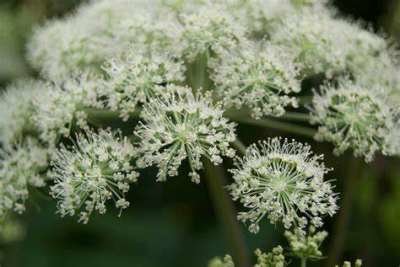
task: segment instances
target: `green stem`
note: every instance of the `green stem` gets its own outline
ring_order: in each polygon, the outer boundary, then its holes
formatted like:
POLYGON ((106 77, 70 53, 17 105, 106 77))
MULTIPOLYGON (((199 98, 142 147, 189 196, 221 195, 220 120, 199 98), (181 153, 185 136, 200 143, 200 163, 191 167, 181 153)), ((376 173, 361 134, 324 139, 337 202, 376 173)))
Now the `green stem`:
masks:
POLYGON ((312 103, 313 97, 314 96, 300 96, 299 98, 298 96, 299 102, 299 104, 302 106, 306 106, 312 103))
MULTIPOLYGON (((84 111, 87 116, 89 123, 90 123, 96 126, 102 126, 114 121, 118 120, 122 120, 121 119, 118 112, 105 109, 89 108, 83 108, 82 111, 84 111)), ((137 111, 131 114, 130 113, 130 117, 135 118, 139 116, 140 110, 137 110, 137 111)))
POLYGON ((347 176, 344 181, 343 195, 342 200, 340 204, 340 209, 339 214, 335 222, 333 229, 331 243, 329 247, 329 251, 326 266, 329 267, 335 266, 336 263, 339 262, 342 255, 346 239, 348 222, 351 213, 352 203, 352 198, 355 190, 357 186, 357 179, 359 178, 361 167, 361 161, 353 157, 349 162, 348 168, 349 172, 347 176))
POLYGON ((246 146, 238 139, 236 139, 233 143, 232 141, 232 145, 243 155, 247 154, 246 153, 246 146))
POLYGON ((205 89, 209 89, 210 84, 210 80, 207 67, 208 67, 208 60, 209 56, 208 51, 207 52, 203 54, 199 54, 193 62, 189 64, 188 65, 186 76, 187 76, 187 82, 192 88, 195 91, 201 88, 205 89))
POLYGON ((309 122, 310 118, 309 114, 297 112, 287 112, 280 118, 294 121, 305 122, 309 122))
POLYGON ((296 134, 305 136, 311 138, 313 138, 316 132, 314 129, 302 126, 296 125, 291 123, 283 122, 271 119, 258 119, 258 120, 247 117, 237 116, 234 117, 231 117, 231 119, 238 122, 256 126, 264 127, 279 130, 296 134))
POLYGON ((307 265, 307 259, 305 258, 301 258, 301 267, 306 267, 307 265))
POLYGON ((215 166, 208 160, 205 160, 204 163, 206 171, 206 180, 209 192, 212 199, 215 211, 225 232, 227 240, 230 246, 232 256, 236 265, 240 267, 250 267, 250 262, 249 257, 243 235, 241 231, 240 226, 236 218, 236 214, 234 206, 231 199, 228 195, 224 188, 224 181, 225 177, 223 167, 215 166))

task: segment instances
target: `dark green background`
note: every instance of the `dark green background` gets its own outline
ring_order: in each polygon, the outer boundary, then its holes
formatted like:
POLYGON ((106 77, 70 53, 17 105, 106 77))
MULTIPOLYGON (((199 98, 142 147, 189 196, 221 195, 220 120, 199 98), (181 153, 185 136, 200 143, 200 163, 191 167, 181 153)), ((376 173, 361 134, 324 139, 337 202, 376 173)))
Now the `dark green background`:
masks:
MULTIPOLYGON (((119 219, 117 211, 111 209, 106 215, 94 217, 88 225, 82 225, 69 218, 61 219, 55 212, 55 204, 41 192, 35 192, 35 202, 31 203, 26 214, 18 218, 27 229, 23 240, 1 245, 4 267, 108 267, 112 266, 163 267, 189 267, 206 266, 207 260, 216 255, 224 255, 228 249, 224 242, 223 227, 218 226, 205 184, 195 185, 186 177, 171 178, 167 183, 155 183, 155 170, 148 170, 130 193, 131 206, 119 219)), ((372 163, 364 166, 363 171, 357 181, 349 223, 346 230, 347 236, 344 256, 349 259, 362 258, 366 266, 400 266, 400 160, 379 157, 372 163)), ((28 0, 24 1, 0 0, 0 85, 4 86, 12 80, 18 77, 37 74, 24 61, 25 44, 33 26, 48 17, 60 16, 75 6, 79 0, 28 0)), ((381 0, 342 0, 335 3, 343 12, 368 21, 377 29, 387 31, 396 36, 400 27, 392 22, 395 15, 395 1, 381 0)), ((286 245, 281 228, 264 223, 258 235, 250 235, 243 226, 249 248, 253 250, 258 247, 267 250, 278 244, 286 245)), ((336 167, 329 177, 337 179, 337 191, 341 192, 342 184, 349 169, 349 154, 338 158, 330 157, 332 148, 329 144, 311 144, 317 152, 327 154, 327 165, 336 167)), ((239 132, 248 143, 267 136, 283 134, 278 132, 264 131, 254 128, 240 127, 239 132)), ((327 220, 326 229, 330 232, 333 220, 327 220)), ((324 249, 330 241, 324 243, 324 249)))

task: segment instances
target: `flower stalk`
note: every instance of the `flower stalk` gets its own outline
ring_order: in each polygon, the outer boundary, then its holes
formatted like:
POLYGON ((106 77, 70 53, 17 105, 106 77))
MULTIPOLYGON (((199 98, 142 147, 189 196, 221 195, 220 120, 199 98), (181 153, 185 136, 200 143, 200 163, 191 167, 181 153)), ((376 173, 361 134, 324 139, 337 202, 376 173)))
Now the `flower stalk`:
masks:
POLYGON ((222 167, 213 165, 210 161, 206 160, 204 162, 206 172, 205 179, 214 207, 216 213, 225 232, 226 238, 230 246, 233 258, 237 266, 246 267, 250 267, 250 262, 244 238, 239 225, 236 219, 236 214, 234 206, 231 199, 228 195, 224 188, 224 180, 225 176, 222 167))

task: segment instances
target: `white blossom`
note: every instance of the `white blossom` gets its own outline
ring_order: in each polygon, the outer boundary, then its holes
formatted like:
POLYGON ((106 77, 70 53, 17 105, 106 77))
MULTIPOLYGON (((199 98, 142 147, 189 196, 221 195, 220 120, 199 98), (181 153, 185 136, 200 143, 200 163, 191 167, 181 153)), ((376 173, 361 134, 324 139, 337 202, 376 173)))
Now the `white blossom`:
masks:
POLYGON ((297 102, 296 98, 289 95, 300 91, 300 82, 297 78, 298 72, 292 56, 281 49, 267 43, 257 44, 250 43, 239 48, 239 49, 225 53, 221 60, 216 62, 213 66, 213 73, 211 77, 215 83, 217 92, 222 98, 226 108, 232 107, 239 108, 246 106, 250 108, 253 117, 258 118, 265 116, 279 116, 283 115, 287 106, 297 107, 297 102))
POLYGON ((48 165, 48 154, 46 149, 41 146, 38 142, 28 137, 25 142, 0 150, 0 217, 4 216, 9 211, 13 211, 21 214, 25 209, 25 202, 29 196, 29 191, 31 187, 41 187, 45 186, 44 173, 48 165))
POLYGON ((318 140, 325 140, 334 143, 335 147, 334 154, 340 154, 349 148, 353 149, 355 156, 363 156, 367 162, 372 160, 375 153, 380 151, 384 153, 385 147, 385 140, 391 133, 393 126, 393 111, 387 100, 387 95, 384 89, 380 88, 369 88, 346 79, 339 80, 337 87, 332 84, 324 85, 321 89, 321 93, 315 93, 313 100, 313 105, 311 117, 311 122, 319 125, 318 132, 315 137, 318 140))
POLYGON ((225 50, 236 46, 244 38, 245 29, 230 16, 229 13, 225 12, 223 5, 213 4, 215 5, 205 5, 199 8, 195 13, 182 15, 183 29, 179 43, 182 48, 184 57, 190 62, 194 61, 198 55, 205 55, 208 57, 217 57, 225 50))
POLYGON ((310 227, 308 232, 301 229, 293 229, 293 231, 285 231, 285 236, 288 240, 291 252, 293 255, 301 259, 314 260, 319 260, 323 258, 323 253, 319 250, 321 245, 328 235, 327 231, 316 231, 315 227, 310 227))
POLYGON ((234 200, 239 200, 248 210, 239 213, 238 218, 245 223, 250 222, 249 228, 251 232, 257 233, 259 229, 258 225, 261 219, 266 216, 272 223, 283 222, 284 228, 296 227, 303 228, 308 224, 318 227, 322 225, 321 216, 328 214, 332 216, 336 211, 336 194, 332 191, 333 187, 329 182, 323 179, 328 170, 321 161, 323 155, 317 156, 312 153, 310 146, 286 139, 274 138, 251 145, 247 150, 243 158, 238 158, 235 164, 235 168, 231 170, 235 182, 228 187, 234 200))
POLYGON ((54 88, 49 88, 43 92, 35 99, 34 104, 37 111, 32 118, 40 131, 40 138, 48 144, 53 145, 58 141, 60 137, 68 137, 73 127, 78 127, 86 130, 88 126, 87 119, 87 115, 84 111, 84 107, 102 108, 102 103, 98 101, 98 87, 101 83, 95 78, 90 78, 86 76, 76 78, 71 78, 60 84, 54 84, 54 88))
POLYGON ((335 72, 350 71, 356 73, 362 73, 362 69, 366 62, 376 59, 376 55, 387 49, 387 44, 385 39, 364 29, 359 23, 336 17, 335 11, 318 6, 314 6, 310 8, 305 8, 301 11, 285 17, 280 25, 273 29, 271 33, 271 40, 272 42, 291 50, 297 55, 297 62, 301 64, 303 75, 308 75, 318 73, 326 73, 328 76, 335 72))
POLYGON ((274 43, 292 50, 297 56, 297 62, 302 64, 304 74, 317 73, 339 69, 344 69, 344 61, 343 48, 335 45, 335 42, 339 43, 343 37, 343 35, 336 36, 330 27, 337 27, 337 21, 332 18, 328 12, 319 13, 312 9, 306 9, 301 12, 285 17, 282 22, 271 34, 271 39, 274 43))
POLYGON ((132 48, 127 55, 112 59, 103 67, 108 77, 108 79, 103 87, 104 91, 100 93, 107 97, 107 107, 114 111, 118 111, 123 119, 127 120, 130 114, 134 112, 143 104, 155 97, 160 95, 166 90, 165 85, 170 83, 179 82, 183 82, 185 78, 183 64, 169 55, 156 53, 148 53, 132 48))
MULTIPOLYGON (((92 1, 81 6, 76 13, 61 19, 51 21, 38 28, 28 46, 28 57, 32 65, 41 71, 44 76, 57 81, 82 72, 89 72, 101 75, 101 66, 106 59, 117 55, 128 49, 132 42, 148 41, 153 39, 156 35, 149 33, 158 30, 158 45, 161 37, 166 36, 173 28, 167 23, 153 23, 160 13, 156 7, 160 6, 159 1, 137 0, 117 0, 113 1, 103 0, 100 1, 92 1)), ((165 21, 167 16, 163 16, 165 21)))
POLYGON ((193 94, 190 88, 170 85, 168 89, 170 92, 144 106, 142 113, 143 122, 138 125, 135 134, 140 138, 138 150, 139 156, 137 163, 141 168, 149 166, 155 165, 159 168, 157 177, 159 181, 164 181, 169 176, 176 176, 178 173, 178 169, 184 159, 188 159, 190 165, 191 171, 189 175, 194 182, 198 183, 200 178, 197 172, 203 166, 201 160, 203 157, 208 159, 216 165, 221 164, 223 156, 233 157, 234 151, 230 146, 230 142, 235 141, 235 125, 223 117, 223 110, 217 105, 213 105, 209 95, 193 94))
POLYGON ((87 223, 91 214, 95 211, 101 214, 106 213, 106 202, 110 200, 114 200, 116 208, 123 210, 128 207, 129 203, 124 196, 130 188, 130 184, 137 181, 138 175, 131 163, 135 156, 135 151, 132 145, 127 138, 111 132, 107 130, 100 130, 99 133, 88 132, 84 134, 77 135, 73 147, 69 148, 63 146, 57 151, 52 163, 53 169, 49 175, 55 181, 55 185, 51 187, 51 194, 57 200, 58 212, 63 216, 69 215, 72 216, 79 212, 79 221, 87 223))
POLYGON ((25 135, 35 135, 37 131, 36 127, 32 120, 32 117, 35 112, 33 101, 36 96, 41 94, 48 89, 49 85, 42 81, 28 80, 19 80, 6 88, 4 93, 2 93, 0 101, 0 112, 1 116, 0 125, 0 140, 4 146, 11 146, 19 141, 21 141, 25 135))

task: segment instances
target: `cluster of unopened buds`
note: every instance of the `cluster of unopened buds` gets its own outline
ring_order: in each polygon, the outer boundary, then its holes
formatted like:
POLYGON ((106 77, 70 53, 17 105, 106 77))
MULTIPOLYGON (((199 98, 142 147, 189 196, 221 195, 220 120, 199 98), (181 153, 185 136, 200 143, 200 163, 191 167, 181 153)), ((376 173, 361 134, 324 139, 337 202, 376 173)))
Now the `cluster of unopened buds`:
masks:
MULTIPOLYGON (((260 221, 266 218, 273 224, 281 224, 289 231, 287 235, 293 254, 303 260, 321 258, 319 246, 326 235, 316 230, 323 226, 323 217, 336 214, 338 197, 322 155, 313 154, 311 146, 289 138, 270 137, 246 147, 239 139, 238 123, 279 129, 333 143, 336 156, 351 149, 355 157, 362 157, 369 163, 377 153, 391 156, 400 154, 400 94, 397 53, 385 38, 343 18, 325 1, 273 0, 168 1, 158 0, 98 0, 83 4, 72 16, 47 22, 36 30, 28 46, 29 61, 40 73, 38 80, 20 80, 9 86, 1 98, 0 140, 2 145, 0 168, 0 216, 13 212, 23 213, 31 189, 48 186, 61 215, 78 215, 80 221, 86 224, 93 213, 105 214, 107 202, 114 201, 117 209, 127 209, 130 202, 124 197, 134 182, 140 181, 141 169, 154 167, 158 170, 156 180, 161 182, 183 173, 199 184, 204 166, 222 165, 225 158, 234 158, 234 166, 231 170, 232 182, 227 188, 233 199, 239 201, 246 208, 238 214, 238 219, 246 224, 251 232, 258 233, 260 221), (322 78, 314 88, 303 88, 303 80, 322 74, 322 78), (188 173, 181 165, 188 162, 188 173)), ((282 248, 278 246, 270 253, 255 252, 259 260, 255 267, 287 266, 282 248)), ((211 261, 210 266, 234 266, 231 256, 211 261)))

